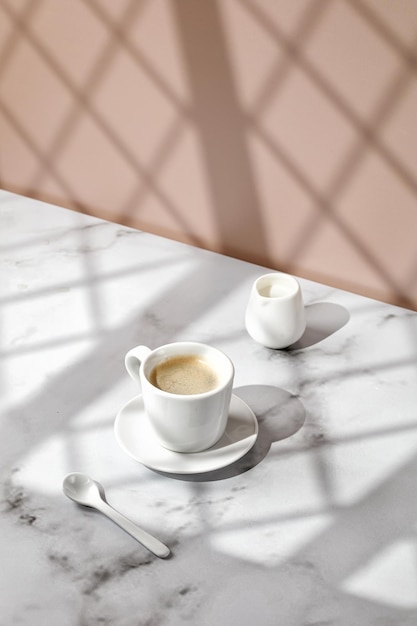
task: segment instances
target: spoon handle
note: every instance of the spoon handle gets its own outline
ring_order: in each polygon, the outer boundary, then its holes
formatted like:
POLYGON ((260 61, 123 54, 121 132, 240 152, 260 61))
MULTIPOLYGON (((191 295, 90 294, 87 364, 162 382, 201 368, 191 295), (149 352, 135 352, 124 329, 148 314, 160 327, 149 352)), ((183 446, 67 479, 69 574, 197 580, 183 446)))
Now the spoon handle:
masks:
POLYGON ((168 547, 159 540, 142 529, 111 506, 106 501, 99 501, 101 502, 96 504, 96 508, 99 510, 134 538, 151 552, 160 558, 165 558, 170 555, 170 551, 168 547))

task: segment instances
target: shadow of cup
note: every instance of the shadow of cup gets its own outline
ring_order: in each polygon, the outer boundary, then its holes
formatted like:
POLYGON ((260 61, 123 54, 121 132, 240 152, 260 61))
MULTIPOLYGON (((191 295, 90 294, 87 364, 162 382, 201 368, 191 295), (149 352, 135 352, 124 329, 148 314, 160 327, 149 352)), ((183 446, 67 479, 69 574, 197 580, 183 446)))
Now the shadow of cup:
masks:
POLYGON ((305 421, 306 412, 302 403, 298 398, 282 388, 266 385, 252 385, 234 389, 234 393, 247 403, 253 410, 258 420, 259 428, 259 434, 254 446, 245 457, 236 463, 237 466, 248 464, 252 467, 258 464, 267 454, 272 444, 291 437, 302 427, 305 421))
POLYGON ((251 450, 243 457, 227 467, 205 473, 191 475, 158 473, 184 481, 195 482, 200 482, 221 480, 239 475, 253 468, 265 458, 273 443, 289 438, 297 432, 304 424, 306 413, 303 405, 299 399, 285 390, 278 387, 266 385, 250 385, 233 389, 233 393, 247 403, 254 413, 258 421, 259 429, 257 440, 251 450))

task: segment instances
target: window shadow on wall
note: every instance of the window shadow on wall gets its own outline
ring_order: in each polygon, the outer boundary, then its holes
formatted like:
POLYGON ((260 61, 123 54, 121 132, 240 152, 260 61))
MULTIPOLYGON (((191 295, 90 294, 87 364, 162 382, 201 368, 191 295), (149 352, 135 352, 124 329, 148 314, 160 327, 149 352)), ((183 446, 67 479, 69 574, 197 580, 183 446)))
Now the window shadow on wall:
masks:
MULTIPOLYGON (((200 247, 209 247, 230 255, 334 284, 330 258, 328 273, 315 274, 304 262, 305 251, 316 245, 328 225, 377 280, 396 303, 414 309, 413 291, 417 277, 417 260, 410 251, 409 273, 401 283, 386 263, 383 252, 367 244, 367 239, 337 207, 371 152, 377 155, 399 183, 417 198, 417 182, 412 169, 407 167, 381 139, 383 129, 407 93, 416 74, 416 59, 411 46, 406 47, 384 23, 370 5, 357 0, 348 0, 344 3, 373 35, 377 36, 400 60, 397 72, 392 75, 374 108, 372 119, 363 119, 308 55, 306 45, 322 26, 333 4, 319 0, 305 3, 291 31, 285 30, 267 14, 265 6, 254 0, 236 0, 234 4, 258 30, 258 35, 276 49, 276 60, 260 83, 258 94, 250 106, 244 104, 237 88, 236 69, 232 62, 230 34, 225 23, 224 5, 216 1, 188 3, 177 0, 167 3, 170 26, 178 40, 183 68, 189 87, 189 100, 178 94, 168 76, 130 35, 132 26, 144 20, 153 3, 131 1, 111 13, 98 0, 82 0, 83 6, 106 33, 97 57, 82 82, 78 84, 36 31, 37 17, 45 8, 44 0, 35 0, 19 8, 8 0, 2 0, 0 8, 10 27, 0 56, 0 79, 12 64, 21 43, 25 42, 69 96, 70 103, 52 140, 48 144, 40 142, 20 114, 15 113, 5 93, 0 99, 0 111, 6 123, 36 163, 29 176, 13 190, 137 227, 185 240, 200 247), (332 176, 323 187, 281 141, 279 129, 271 133, 263 122, 263 116, 270 103, 281 99, 294 72, 300 72, 352 131, 354 138, 334 167, 332 176), (156 148, 146 161, 138 156, 135 144, 140 141, 133 131, 128 139, 120 130, 119 121, 108 116, 99 105, 99 93, 121 53, 148 79, 173 114, 161 133, 156 148), (129 173, 129 184, 119 183, 115 173, 114 186, 121 186, 118 203, 108 206, 101 195, 99 175, 89 183, 74 181, 70 165, 63 166, 61 160, 74 136, 85 120, 91 122, 114 156, 129 173), (284 223, 298 220, 291 206, 280 206, 279 184, 275 190, 277 205, 270 216, 263 205, 265 201, 250 149, 250 138, 254 138, 310 204, 308 216, 297 223, 291 245, 282 251, 278 232, 271 234, 271 224, 284 223), (199 206, 178 197, 165 185, 164 172, 177 161, 179 146, 191 127, 199 143, 199 166, 206 182, 207 199, 214 235, 204 232, 204 217, 199 206), (155 212, 146 208, 150 199, 159 209, 155 212), (46 192, 48 179, 57 192, 46 192)), ((355 276, 353 270, 350 279, 340 286, 355 290, 355 276)), ((129 98, 128 86, 119 99, 129 98)), ((182 177, 177 186, 187 186, 187 180, 182 177)), ((5 174, 1 184, 10 188, 5 174)), ((100 164, 94 162, 94 169, 100 173, 100 164)))

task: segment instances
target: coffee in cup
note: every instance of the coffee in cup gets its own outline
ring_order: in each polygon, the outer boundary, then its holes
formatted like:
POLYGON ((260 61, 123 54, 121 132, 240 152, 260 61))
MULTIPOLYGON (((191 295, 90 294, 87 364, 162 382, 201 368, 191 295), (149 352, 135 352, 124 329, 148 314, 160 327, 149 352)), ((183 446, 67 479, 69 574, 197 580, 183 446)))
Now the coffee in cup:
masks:
POLYGON ((218 384, 218 378, 215 371, 210 365, 197 355, 174 355, 154 367, 150 374, 149 380, 153 385, 166 392, 183 395, 187 395, 203 393, 213 390, 218 384))

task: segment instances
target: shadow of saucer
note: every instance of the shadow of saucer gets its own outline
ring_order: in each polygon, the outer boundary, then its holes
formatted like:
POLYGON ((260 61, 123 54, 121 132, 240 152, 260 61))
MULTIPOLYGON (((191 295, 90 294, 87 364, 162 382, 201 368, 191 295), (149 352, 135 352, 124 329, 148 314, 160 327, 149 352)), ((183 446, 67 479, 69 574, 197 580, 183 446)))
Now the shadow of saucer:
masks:
POLYGON ((306 348, 318 343, 333 334, 345 325, 349 321, 350 317, 349 312, 341 305, 334 303, 320 302, 322 303, 314 303, 305 307, 306 321, 306 329, 303 335, 298 341, 287 348, 287 350, 296 350, 306 348))
POLYGON ((306 414, 304 407, 300 400, 285 390, 277 387, 265 385, 250 385, 233 389, 233 393, 250 406, 258 420, 259 430, 257 439, 253 447, 240 459, 226 467, 214 471, 196 474, 181 474, 169 473, 153 470, 158 474, 183 481, 196 482, 216 481, 221 480, 242 474, 256 466, 264 459, 271 447, 272 443, 291 437, 303 426, 306 414))

